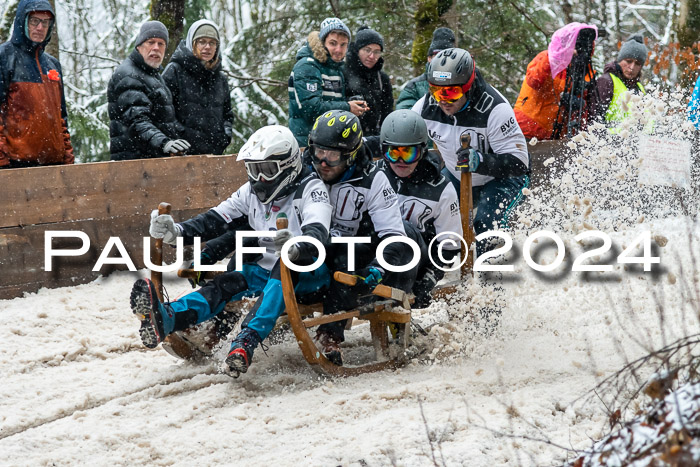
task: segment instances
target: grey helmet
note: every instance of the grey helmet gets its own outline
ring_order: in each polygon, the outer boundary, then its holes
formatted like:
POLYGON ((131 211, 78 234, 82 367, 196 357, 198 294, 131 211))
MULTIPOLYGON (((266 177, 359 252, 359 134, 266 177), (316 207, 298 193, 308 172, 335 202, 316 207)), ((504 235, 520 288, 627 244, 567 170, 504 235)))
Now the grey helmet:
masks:
POLYGON ((403 109, 390 113, 385 119, 381 127, 380 138, 382 145, 401 146, 415 146, 420 145, 427 146, 429 138, 426 124, 423 118, 417 113, 411 110, 403 109))
POLYGON ((470 89, 475 77, 475 62, 468 51, 460 48, 449 48, 438 53, 429 64, 428 69, 428 80, 430 84, 438 86, 462 86, 465 92, 470 89))

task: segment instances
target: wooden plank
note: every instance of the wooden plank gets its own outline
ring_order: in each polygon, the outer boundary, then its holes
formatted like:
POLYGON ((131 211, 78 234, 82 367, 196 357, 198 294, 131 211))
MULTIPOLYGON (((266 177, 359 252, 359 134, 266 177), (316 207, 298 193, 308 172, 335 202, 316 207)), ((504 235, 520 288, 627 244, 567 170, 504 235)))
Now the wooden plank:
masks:
MULTIPOLYGON (((0 299, 10 298, 45 287, 53 288, 85 283, 126 267, 106 264, 99 272, 93 272, 92 268, 110 237, 119 237, 137 268, 143 268, 143 237, 148 237, 149 214, 162 200, 172 203, 175 221, 186 220, 217 205, 248 180, 243 165, 235 161, 235 156, 188 156, 166 158, 15 169, 0 171, 0 197, 5 208, 0 213, 0 265, 13 273, 0 275, 0 299), (46 230, 68 230, 85 232, 90 240, 90 248, 84 256, 55 258, 53 271, 44 271, 44 239, 46 230)), ((79 248, 80 240, 58 239, 53 242, 55 248, 79 248)), ((169 264, 176 258, 174 249, 165 247, 165 262, 169 264)))
MULTIPOLYGON (((111 236, 118 236, 137 268, 145 267, 143 259, 143 238, 148 236, 149 218, 148 214, 142 214, 111 219, 87 220, 46 224, 0 229, 0 265, 4 271, 12 271, 12 274, 0 274, 0 300, 20 296, 25 292, 34 292, 43 287, 54 288, 87 283, 102 275, 107 275, 116 270, 125 270, 126 267, 119 265, 105 265, 97 272, 91 271, 111 236), (90 248, 85 255, 74 257, 55 257, 52 262, 52 271, 48 272, 44 270, 45 234, 47 230, 66 230, 85 232, 90 241, 90 248)), ((79 239, 54 239, 53 248, 66 249, 77 249, 83 244, 79 239)), ((164 250, 164 263, 169 264, 176 260, 175 248, 167 247, 164 250)), ((201 210, 184 210, 175 213, 176 218, 186 219, 197 215, 201 210)), ((111 255, 116 257, 117 251, 115 247, 111 255)))
POLYGON ((164 201, 171 203, 174 209, 200 209, 212 207, 232 193, 247 180, 243 164, 235 161, 235 156, 193 156, 106 162, 18 169, 0 171, 0 198, 9 209, 3 209, 0 213, 0 228, 46 223, 88 219, 100 219, 147 213, 156 208, 159 202, 164 201))

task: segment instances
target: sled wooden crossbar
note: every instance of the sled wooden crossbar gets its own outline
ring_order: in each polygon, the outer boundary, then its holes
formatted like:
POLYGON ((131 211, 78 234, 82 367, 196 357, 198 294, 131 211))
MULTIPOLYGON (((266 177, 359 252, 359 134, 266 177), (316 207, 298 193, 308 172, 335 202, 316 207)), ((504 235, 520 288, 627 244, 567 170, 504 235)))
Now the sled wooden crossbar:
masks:
MULTIPOLYGON (((329 322, 335 322, 361 316, 360 310, 326 316, 305 322, 301 316, 298 303, 294 291, 294 286, 290 272, 284 261, 280 259, 280 270, 286 314, 295 337, 305 359, 315 370, 334 376, 351 376, 398 367, 404 362, 401 356, 389 358, 388 349, 387 318, 400 318, 402 322, 397 324, 403 345, 407 345, 408 322, 410 324, 410 309, 400 317, 390 312, 383 314, 385 310, 366 314, 361 317, 370 322, 370 331, 377 358, 386 358, 388 359, 355 367, 339 366, 332 362, 319 350, 309 334, 307 324, 315 323, 323 324, 320 320, 325 319, 329 322)), ((336 272, 333 278, 342 282, 351 281, 353 276, 336 272)), ((277 230, 287 228, 287 218, 277 218, 277 230)), ((382 295, 397 296, 391 288, 387 286, 388 291, 381 288, 382 295)))

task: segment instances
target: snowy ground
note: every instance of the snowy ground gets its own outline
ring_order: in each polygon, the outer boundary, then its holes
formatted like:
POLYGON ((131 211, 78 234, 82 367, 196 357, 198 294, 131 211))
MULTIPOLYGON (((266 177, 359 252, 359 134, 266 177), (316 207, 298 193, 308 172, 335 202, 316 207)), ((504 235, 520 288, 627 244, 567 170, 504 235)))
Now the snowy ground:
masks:
MULTIPOLYGON (((627 362, 686 335, 700 332, 700 224, 698 220, 698 193, 637 185, 638 147, 626 128, 620 141, 590 134, 574 138, 579 154, 551 177, 553 190, 529 192, 517 222, 529 230, 514 235, 514 270, 495 281, 471 281, 452 299, 415 312, 415 319, 431 332, 415 341, 419 355, 402 369, 344 379, 324 379, 311 370, 290 338, 270 348, 266 357, 259 349, 249 372, 237 380, 218 373, 218 361, 198 366, 174 359, 160 348, 149 352, 140 344, 137 321, 129 310, 129 291, 138 274, 119 273, 86 285, 40 292, 0 303, 0 465, 206 465, 295 466, 554 465, 579 456, 573 451, 589 448, 610 430, 604 406, 588 391, 627 362), (555 272, 537 273, 521 259, 526 236, 545 228, 561 236, 570 255, 555 272), (611 235, 613 251, 593 260, 615 265, 613 272, 571 273, 572 262, 583 251, 574 236, 592 228, 611 235), (617 255, 643 231, 651 232, 653 252, 662 262, 646 273, 636 266, 615 264, 617 255), (497 325, 482 311, 494 309, 493 301, 501 302, 502 315, 497 325), (681 198, 694 221, 678 205, 681 198)), ((689 141, 692 129, 684 122, 682 100, 673 93, 668 104, 653 96, 640 104, 637 121, 627 121, 629 128, 654 120, 657 134, 689 141)), ((368 329, 358 326, 345 351, 356 351, 367 341, 368 329)), ((533 246, 539 264, 549 264, 556 254, 541 241, 533 246)), ((166 280, 171 297, 190 290, 187 282, 166 280)))
MULTIPOLYGON (((626 361, 645 353, 641 345, 657 346, 699 329, 697 317, 691 314, 681 291, 699 277, 690 254, 689 234, 698 235, 698 227, 678 218, 647 224, 613 235, 614 244, 623 245, 646 228, 669 239, 661 254, 661 274, 635 272, 595 273, 599 277, 613 275, 612 281, 586 281, 579 272, 555 279, 536 276, 521 260, 504 283, 505 306, 496 332, 485 333, 483 319, 473 315, 493 288, 470 286, 450 305, 442 303, 417 314, 423 324, 434 323, 429 339, 420 340, 423 355, 404 369, 346 379, 323 379, 309 368, 292 342, 271 346, 267 357, 259 350, 249 373, 237 380, 218 373, 216 364, 197 366, 176 360, 159 348, 151 352, 142 347, 128 303, 129 290, 137 274, 119 273, 86 285, 40 292, 0 303, 0 340, 3 350, 0 354, 0 465, 132 465, 136 464, 177 465, 409 465, 448 465, 550 465, 566 456, 565 450, 534 439, 547 439, 566 448, 584 449, 607 431, 606 415, 601 405, 574 402, 626 361), (661 325, 654 294, 667 310, 661 325)), ((169 281, 170 294, 189 290, 187 283, 169 281)), ((692 247, 696 259, 700 257, 697 241, 692 247)))

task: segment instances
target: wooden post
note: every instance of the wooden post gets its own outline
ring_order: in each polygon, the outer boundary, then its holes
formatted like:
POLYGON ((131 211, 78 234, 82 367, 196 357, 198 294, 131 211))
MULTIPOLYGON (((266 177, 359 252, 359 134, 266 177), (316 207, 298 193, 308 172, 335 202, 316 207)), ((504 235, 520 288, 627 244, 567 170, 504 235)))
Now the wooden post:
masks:
MULTIPOLYGON (((467 258, 461 269, 462 275, 473 274, 474 254, 472 249, 475 242, 475 236, 473 226, 473 209, 472 186, 472 173, 467 171, 462 171, 460 185, 460 210, 462 227, 464 236, 466 243, 466 251, 462 251, 463 257, 467 258)), ((471 145, 471 135, 467 134, 463 134, 460 141, 462 148, 469 148, 471 145)))
MULTIPOLYGON (((163 238, 159 239, 155 239, 151 249, 151 263, 158 266, 162 266, 163 258, 163 238)), ((162 273, 154 270, 155 271, 151 271, 151 280, 155 286, 159 300, 163 303, 162 273)), ((170 214, 172 208, 170 204, 164 202, 159 204, 158 211, 158 215, 170 214)))

